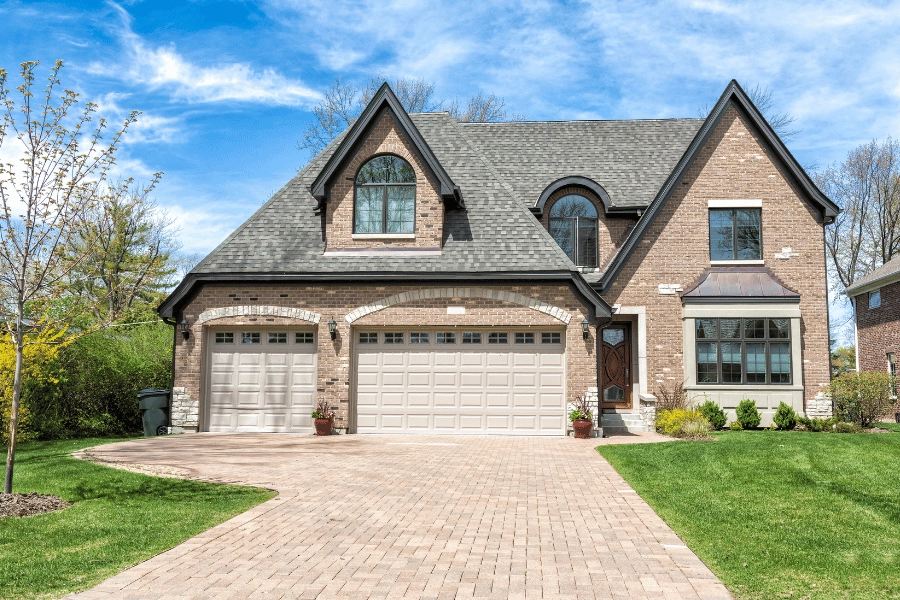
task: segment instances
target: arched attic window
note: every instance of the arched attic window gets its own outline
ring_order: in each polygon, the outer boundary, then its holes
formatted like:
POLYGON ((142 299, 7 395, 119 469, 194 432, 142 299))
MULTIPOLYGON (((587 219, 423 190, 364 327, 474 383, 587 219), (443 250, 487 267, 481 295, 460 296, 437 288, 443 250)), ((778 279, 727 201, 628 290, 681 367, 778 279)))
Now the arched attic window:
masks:
POLYGON ((415 172, 407 161, 399 157, 391 155, 383 155, 374 158, 365 163, 356 175, 354 214, 354 233, 368 234, 405 233, 413 233, 415 218, 415 172))
POLYGON ((594 204, 586 197, 575 194, 569 194, 557 200, 553 205, 549 214, 549 226, 550 234, 562 249, 577 266, 598 267, 598 213, 594 204))

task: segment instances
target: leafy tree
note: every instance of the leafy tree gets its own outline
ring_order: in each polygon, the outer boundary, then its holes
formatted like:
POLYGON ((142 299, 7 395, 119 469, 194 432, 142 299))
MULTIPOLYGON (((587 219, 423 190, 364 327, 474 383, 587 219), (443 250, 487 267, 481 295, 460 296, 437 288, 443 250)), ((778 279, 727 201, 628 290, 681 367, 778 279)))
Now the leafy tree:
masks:
POLYGON ((172 277, 176 270, 170 260, 178 245, 170 229, 171 221, 148 196, 155 184, 155 180, 145 189, 141 189, 128 179, 113 185, 98 184, 94 192, 98 199, 87 213, 72 243, 71 252, 84 258, 72 275, 72 289, 91 310, 95 319, 110 325, 115 317, 135 308, 135 302, 151 305, 157 304, 165 290, 173 284, 172 277))
POLYGON ((832 377, 837 377, 847 373, 854 372, 856 367, 856 354, 855 347, 848 347, 840 346, 832 350, 831 355, 831 371, 832 377))
MULTIPOLYGON (((324 99, 313 108, 315 120, 306 129, 298 146, 300 150, 307 150, 311 158, 320 152, 358 117, 385 80, 383 76, 377 75, 370 78, 365 85, 359 86, 337 79, 325 93, 324 99)), ((458 122, 497 122, 507 120, 522 120, 523 116, 507 113, 505 100, 492 94, 479 93, 466 100, 464 109, 458 100, 449 102, 446 109, 458 122)), ((433 99, 435 86, 423 79, 399 78, 391 82, 391 87, 405 109, 409 112, 426 112, 444 109, 444 104, 433 99)))
POLYGON ((840 420, 858 424, 862 427, 869 427, 873 423, 884 417, 896 404, 897 400, 894 394, 896 379, 889 374, 884 372, 869 371, 860 373, 848 373, 832 380, 830 387, 830 394, 835 407, 836 415, 840 420))
POLYGON ((12 490, 16 437, 23 380, 26 373, 26 347, 35 343, 48 344, 48 340, 28 337, 32 330, 63 331, 69 340, 84 331, 67 331, 67 326, 88 308, 79 299, 72 297, 72 285, 82 277, 95 241, 93 235, 83 239, 86 221, 103 200, 98 193, 115 163, 116 152, 127 129, 135 120, 138 113, 131 113, 120 128, 104 141, 107 123, 101 118, 94 122, 95 104, 87 103, 80 112, 74 111, 79 96, 72 90, 59 90, 62 61, 56 61, 44 90, 35 89, 35 62, 22 63, 18 102, 13 100, 6 85, 7 71, 0 71, 0 149, 10 146, 20 157, 16 164, 0 164, 0 287, 3 293, 1 309, 8 333, 2 341, 14 348, 15 361, 9 423, 8 449, 4 490, 8 493, 12 490))

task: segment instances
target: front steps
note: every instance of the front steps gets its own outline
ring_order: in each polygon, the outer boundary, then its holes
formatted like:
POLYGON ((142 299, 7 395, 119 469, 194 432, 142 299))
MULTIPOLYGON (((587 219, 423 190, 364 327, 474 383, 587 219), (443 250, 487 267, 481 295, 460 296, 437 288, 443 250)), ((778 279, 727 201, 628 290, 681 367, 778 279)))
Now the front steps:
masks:
POLYGON ((602 416, 602 426, 604 435, 614 435, 652 431, 646 425, 641 415, 637 413, 606 413, 604 412, 602 416))

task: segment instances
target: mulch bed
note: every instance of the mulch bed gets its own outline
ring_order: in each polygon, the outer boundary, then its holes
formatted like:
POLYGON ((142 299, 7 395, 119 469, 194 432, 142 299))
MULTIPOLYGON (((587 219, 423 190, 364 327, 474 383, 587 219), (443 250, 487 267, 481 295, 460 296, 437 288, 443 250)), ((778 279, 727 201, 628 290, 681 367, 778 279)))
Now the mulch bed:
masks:
POLYGON ((64 509, 72 505, 57 496, 33 493, 24 494, 10 494, 0 493, 0 518, 12 516, 22 517, 52 512, 64 509))

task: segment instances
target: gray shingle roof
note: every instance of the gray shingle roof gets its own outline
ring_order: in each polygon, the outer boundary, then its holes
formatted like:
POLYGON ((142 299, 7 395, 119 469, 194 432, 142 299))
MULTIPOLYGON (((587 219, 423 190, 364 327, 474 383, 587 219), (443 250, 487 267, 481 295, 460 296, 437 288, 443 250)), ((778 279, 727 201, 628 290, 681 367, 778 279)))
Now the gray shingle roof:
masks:
POLYGON ((862 292, 876 284, 881 283, 885 285, 894 281, 900 280, 900 255, 890 260, 847 288, 846 291, 848 295, 853 296, 858 292, 862 292))
POLYGON ((411 114, 413 121, 444 168, 462 190, 467 210, 446 212, 443 247, 439 256, 345 256, 323 255, 322 219, 313 213, 318 203, 308 190, 322 166, 337 147, 337 140, 278 192, 231 236, 195 267, 193 274, 261 274, 302 273, 306 274, 403 273, 567 272, 576 270, 572 263, 523 204, 513 199, 507 187, 493 175, 458 130, 458 125, 445 113, 411 114))
POLYGON ((479 123, 459 125, 463 132, 486 158, 500 177, 508 183, 519 200, 532 207, 543 191, 556 180, 570 176, 584 176, 600 184, 609 194, 613 208, 643 208, 649 205, 701 127, 704 119, 664 119, 656 120, 537 122, 479 123))

